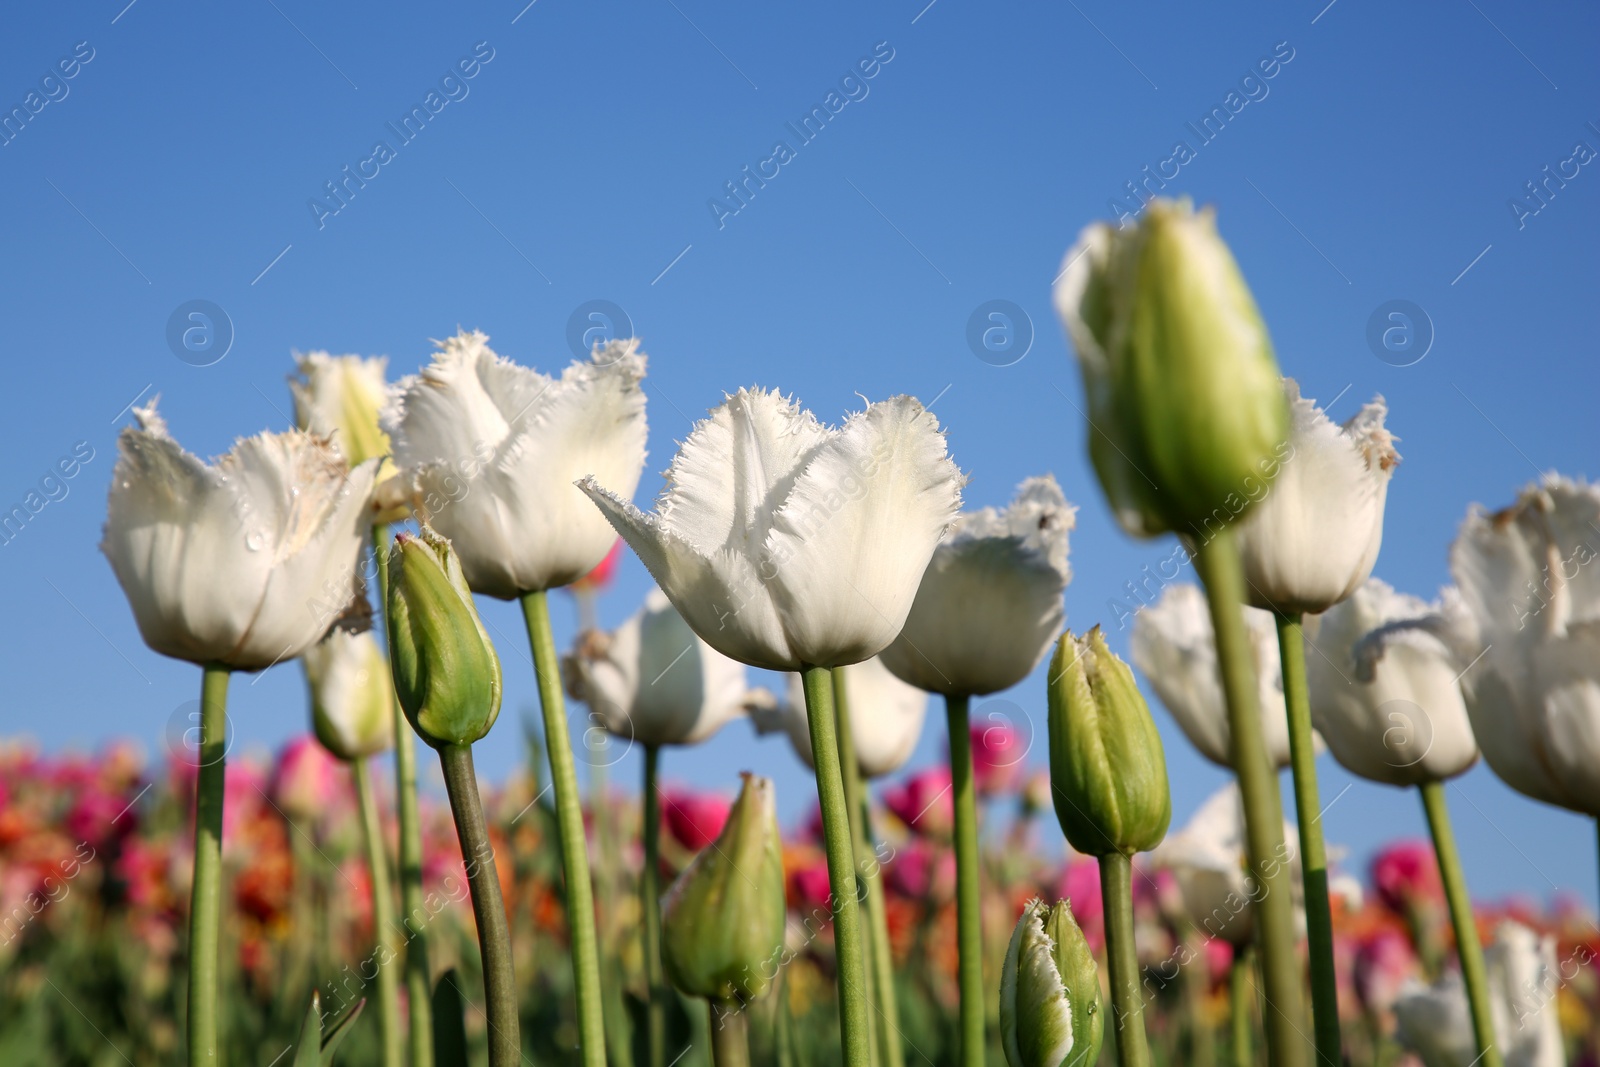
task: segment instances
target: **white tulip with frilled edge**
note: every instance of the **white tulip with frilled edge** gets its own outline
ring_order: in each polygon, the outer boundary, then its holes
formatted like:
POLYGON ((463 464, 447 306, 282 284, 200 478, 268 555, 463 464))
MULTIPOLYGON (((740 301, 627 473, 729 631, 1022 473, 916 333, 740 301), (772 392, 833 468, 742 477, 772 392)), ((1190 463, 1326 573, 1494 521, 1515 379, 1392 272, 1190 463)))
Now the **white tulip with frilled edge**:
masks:
POLYGON ((1008 688, 1022 681, 1049 652, 1064 623, 1063 593, 1071 575, 1068 559, 1068 537, 1075 524, 1076 508, 1067 502, 1054 478, 1048 475, 1025 480, 1007 509, 985 508, 961 515, 933 555, 899 637, 881 654, 885 665, 902 679, 927 691, 960 696, 984 695, 1008 688))
POLYGON ((591 474, 624 495, 632 495, 643 469, 647 431, 643 388, 646 360, 634 339, 597 346, 589 361, 573 362, 559 378, 551 378, 494 354, 482 332, 463 332, 443 342, 428 368, 397 383, 381 418, 418 515, 453 543, 472 589, 502 599, 567 585, 592 570, 612 547, 614 534, 572 483, 591 474))
POLYGON ((1105 1020, 1098 971, 1092 951, 1072 914, 1069 900, 1049 906, 1036 899, 1026 905, 1014 929, 1003 963, 999 999, 999 1024, 1003 1050, 1009 1067, 1090 1067, 1095 1063, 1103 1041, 1105 1020))
POLYGON ((153 404, 133 411, 139 426, 122 431, 101 546, 129 601, 146 644, 159 653, 201 664, 216 663, 238 670, 258 670, 302 654, 346 612, 367 607, 358 562, 365 538, 376 460, 351 468, 326 439, 299 430, 240 439, 229 453, 210 465, 178 446, 153 404))
POLYGON ((352 464, 387 456, 390 450, 389 440, 379 427, 379 414, 387 398, 386 357, 333 356, 321 350, 296 357, 300 378, 291 378, 289 383, 298 427, 325 436, 332 436, 336 445, 352 464))
MULTIPOLYGON (((910 757, 922 733, 928 699, 926 692, 900 680, 884 666, 879 656, 843 668, 850 709, 851 736, 860 774, 867 778, 879 778, 900 769, 910 757)), ((808 767, 814 765, 801 675, 790 673, 784 697, 752 708, 751 717, 759 735, 782 731, 788 736, 796 754, 808 767)))
POLYGON ((659 589, 652 589, 640 610, 610 634, 588 634, 564 661, 574 695, 588 705, 614 736, 649 746, 699 744, 744 712, 748 691, 745 666, 724 656, 697 637, 659 589))
POLYGON ((1434 605, 1398 592, 1379 579, 1368 579, 1352 596, 1322 615, 1312 642, 1317 653, 1307 658, 1312 717, 1320 734, 1339 762, 1352 773, 1376 781, 1402 786, 1442 781, 1466 772, 1479 756, 1458 678, 1467 666, 1454 637, 1459 611, 1448 596, 1434 605))
POLYGON ((354 634, 335 627, 322 641, 306 650, 302 658, 310 692, 314 732, 324 747, 344 761, 356 761, 381 753, 392 747, 394 736, 394 691, 388 661, 370 631, 354 634))
MULTIPOLYGON (((1231 735, 1218 667, 1212 623, 1203 590, 1196 586, 1180 583, 1165 590, 1158 602, 1145 608, 1136 616, 1131 642, 1131 658, 1190 741, 1208 760, 1231 769, 1231 735)), ((1262 610, 1245 608, 1245 617, 1257 682, 1263 733, 1269 755, 1280 769, 1290 764, 1290 748, 1277 635, 1272 616, 1262 610)))
POLYGON ((742 389, 697 424, 673 461, 655 514, 645 514, 626 500, 632 489, 596 474, 580 484, 643 561, 660 586, 696 632, 720 652, 750 665, 774 670, 842 666, 872 657, 899 633, 933 552, 959 508, 962 480, 934 418, 916 399, 904 396, 872 404, 833 429, 776 392, 742 389))
POLYGON ((1246 513, 1237 526, 1248 600, 1256 607, 1297 614, 1322 612, 1351 595, 1370 575, 1379 553, 1388 483, 1400 458, 1392 444, 1396 439, 1383 425, 1388 408, 1379 396, 1342 425, 1335 425, 1313 401, 1302 397, 1294 379, 1283 379, 1291 416, 1290 452, 1265 496, 1246 513))
POLYGON ((1524 489, 1513 506, 1493 514, 1474 507, 1451 550, 1451 567, 1485 652, 1467 673, 1468 710, 1490 767, 1512 787, 1533 798, 1594 816, 1600 815, 1600 626, 1600 487, 1554 475, 1524 489))

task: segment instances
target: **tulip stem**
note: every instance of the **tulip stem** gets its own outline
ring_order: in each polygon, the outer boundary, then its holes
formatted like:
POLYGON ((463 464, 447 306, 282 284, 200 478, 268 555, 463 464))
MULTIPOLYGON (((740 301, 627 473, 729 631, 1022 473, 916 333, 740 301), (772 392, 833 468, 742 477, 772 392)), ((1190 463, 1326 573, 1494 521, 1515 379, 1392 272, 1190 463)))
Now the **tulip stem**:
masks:
POLYGON ((1119 1067, 1150 1067, 1151 1061, 1143 1020, 1143 995, 1136 949, 1132 901, 1132 867, 1130 857, 1118 851, 1098 857, 1104 915, 1106 948, 1119 1067))
POLYGON ((658 789, 659 746, 645 745, 644 751, 643 824, 642 830, 644 855, 640 881, 644 967, 647 985, 647 1067, 665 1067, 667 990, 661 956, 661 928, 659 868, 660 805, 658 789))
POLYGON ((969 697, 965 695, 946 695, 948 745, 954 807, 954 838, 957 882, 958 969, 961 1064, 965 1067, 981 1067, 986 1061, 984 1022, 984 990, 982 972, 981 910, 977 816, 969 721, 969 697))
POLYGON ((1281 797, 1263 735, 1251 650, 1243 618, 1244 577, 1241 560, 1232 530, 1224 525, 1197 548, 1193 558, 1206 587, 1224 692, 1227 699, 1233 761, 1244 809, 1249 873, 1263 892, 1256 906, 1256 934, 1261 950, 1266 1002, 1264 1013, 1269 1062, 1276 1067, 1302 1067, 1306 1062, 1307 1041, 1304 1035, 1300 966, 1297 956, 1287 852, 1284 842, 1281 797))
POLYGON ((203 672, 197 776, 193 874, 189 931, 188 1019, 187 1023, 189 1064, 211 1067, 219 1062, 217 1005, 219 974, 219 936, 221 893, 221 855, 225 786, 226 728, 226 699, 231 670, 219 664, 206 664, 203 672))
POLYGON ((1276 618, 1288 727, 1302 866, 1314 1027, 1318 1062, 1327 1065, 1342 1064, 1341 1042, 1328 875, 1320 817, 1321 808, 1313 744, 1301 614, 1276 614, 1276 618))
POLYGON ((1231 1062, 1234 1067, 1253 1067, 1254 1062, 1252 1049, 1251 1004, 1255 1000, 1253 974, 1255 967, 1255 954, 1252 945, 1235 946, 1230 971, 1231 1062))
POLYGON ((397 973, 390 963, 394 955, 389 944, 394 916, 388 857, 377 803, 366 759, 362 758, 351 762, 363 830, 371 882, 374 937, 373 958, 377 968, 378 1017, 381 1028, 384 1067, 402 1067, 404 1061, 397 973))
POLYGON ((866 952, 868 985, 876 1016, 870 1032, 872 1062, 887 1067, 904 1067, 903 1053, 899 1044, 898 1024, 884 902, 876 857, 871 847, 870 810, 856 751, 844 668, 832 668, 835 725, 847 805, 851 814, 852 839, 856 858, 856 873, 866 914, 868 933, 866 952))
POLYGON ((802 674, 828 864, 837 962, 837 982, 843 1062, 850 1067, 866 1067, 870 1061, 868 1002, 849 817, 834 721, 831 672, 827 667, 802 667, 802 674))
POLYGON ((1419 786, 1439 865, 1441 877, 1456 937, 1457 949, 1471 1013, 1478 1057, 1475 1062, 1487 1067, 1502 1067, 1502 1058, 1495 1042, 1484 956, 1449 817, 1443 782, 1431 781, 1419 786))
POLYGON ((490 1067, 516 1067, 521 1061, 520 1027, 509 930, 502 898, 494 853, 487 832, 470 744, 447 744, 438 749, 445 784, 463 856, 478 933, 484 979, 490 1067))
POLYGON ((748 1023, 747 1014, 743 1006, 735 1002, 711 1001, 710 1006, 710 1024, 714 1067, 750 1067, 748 1023))
MULTIPOLYGON (((404 916, 400 929, 406 934, 405 970, 409 1019, 408 1034, 409 1067, 433 1067, 432 989, 425 931, 420 924, 426 921, 422 875, 422 845, 417 790, 415 738, 397 698, 393 703, 395 749, 394 754, 399 841, 398 851, 401 905, 404 916)), ((389 530, 386 524, 375 524, 371 532, 379 587, 378 603, 387 638, 389 570, 389 530)))
POLYGON ((587 855, 584 822, 566 716, 565 701, 545 591, 524 593, 521 603, 533 655, 556 805, 558 833, 566 885, 566 913, 569 925, 581 1056, 584 1067, 606 1067, 605 1031, 592 886, 587 855))

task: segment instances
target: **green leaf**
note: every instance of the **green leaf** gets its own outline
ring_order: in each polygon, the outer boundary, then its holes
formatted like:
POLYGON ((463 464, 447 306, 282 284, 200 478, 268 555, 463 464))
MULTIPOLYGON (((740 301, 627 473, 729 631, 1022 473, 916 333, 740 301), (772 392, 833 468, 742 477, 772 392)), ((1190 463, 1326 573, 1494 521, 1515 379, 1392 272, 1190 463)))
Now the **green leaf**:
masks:
POLYGON ((319 992, 313 992, 308 1010, 300 1031, 298 1046, 292 1067, 331 1067, 337 1048, 350 1031, 351 1025, 360 1016, 365 1004, 365 998, 359 1001, 324 1034, 319 992))
POLYGON ((467 1042, 464 1013, 465 1005, 459 990, 456 971, 453 967, 442 974, 432 993, 433 1035, 434 1056, 437 1067, 468 1067, 467 1042))

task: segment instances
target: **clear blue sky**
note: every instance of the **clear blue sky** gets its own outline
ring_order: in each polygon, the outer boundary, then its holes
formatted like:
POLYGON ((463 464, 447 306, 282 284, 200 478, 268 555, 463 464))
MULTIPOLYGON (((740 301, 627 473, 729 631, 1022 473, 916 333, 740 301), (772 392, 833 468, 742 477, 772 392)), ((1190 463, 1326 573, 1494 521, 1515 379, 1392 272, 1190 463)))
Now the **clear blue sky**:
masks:
MULTIPOLYGON (((1067 609, 1076 629, 1112 617, 1107 601, 1171 544, 1129 542, 1113 526, 1084 458, 1080 384, 1049 302, 1049 284, 1077 231, 1185 141, 1193 153, 1167 188, 1213 204, 1270 324, 1284 368, 1342 418, 1381 391, 1405 458, 1392 486, 1379 576, 1428 597, 1447 579, 1445 550, 1469 502, 1503 503, 1542 469, 1595 477, 1598 166, 1568 163, 1579 140, 1600 149, 1596 8, 1473 0, 1398 8, 1359 1, 1207 6, 976 4, 961 0, 725 8, 695 0, 341 6, 262 0, 222 6, 154 0, 96 0, 13 11, 0 38, 0 108, 40 108, 0 137, 0 190, 7 206, 0 284, 10 404, 0 428, 0 501, 9 510, 80 440, 95 456, 0 554, 7 697, 3 733, 29 733, 51 750, 131 736, 158 754, 168 716, 197 695, 198 671, 146 651, 98 544, 117 431, 133 398, 157 392, 176 436, 201 455, 286 419, 291 349, 388 353, 394 372, 412 372, 457 325, 486 330, 501 353, 548 370, 568 361, 568 318, 588 300, 622 307, 650 353, 651 457, 639 500, 652 498, 676 442, 724 390, 753 382, 793 392, 825 418, 900 391, 934 402, 975 504, 1002 503, 1025 475, 1052 470, 1081 508, 1067 609), (169 317, 191 299, 222 307, 235 335, 226 357, 205 368, 177 359, 166 338, 169 317), (1032 349, 1010 367, 979 360, 965 338, 975 308, 1009 300, 1032 318, 1032 349), (1412 301, 1432 322, 1428 355, 1378 357, 1367 341, 1369 317, 1388 300, 1412 301), (1548 166, 1578 172, 1519 220, 1509 203, 1548 166), (770 176, 736 214, 707 206, 747 165, 770 176), (848 102, 808 144, 789 129, 833 91, 848 102), (390 128, 433 90, 442 107, 407 144, 390 128), (371 175, 335 215, 323 187, 346 167, 371 175), (1192 129, 1233 93, 1237 112, 1207 144, 1192 129), (477 48, 470 80, 441 81, 477 48), (878 52, 871 79, 840 82, 878 52)), ((1597 892, 1594 823, 1518 798, 1480 766, 1450 790, 1469 875, 1480 894, 1597 892)), ((809 804, 810 787, 781 742, 756 744, 738 723, 705 746, 667 759, 669 776, 726 783, 737 765, 775 774, 788 813, 809 804)), ((1327 833, 1361 859, 1383 838, 1423 832, 1416 798, 1359 781, 1327 812, 1327 833)), ((300 671, 289 666, 233 685, 239 746, 275 745, 306 722, 300 671)), ((507 713, 480 750, 483 770, 500 777, 520 758, 516 714, 535 694, 513 606, 485 604, 507 666, 507 713)), ((1220 782, 1160 711, 1179 819, 1220 782)), ((631 557, 602 609, 613 624, 634 608, 648 580, 631 557)), ((1041 676, 1005 695, 1043 731, 1041 676)), ((917 759, 942 754, 942 716, 933 716, 917 759)), ((1332 799, 1351 779, 1325 757, 1322 790, 1332 799)), ((639 765, 630 755, 615 773, 631 784, 639 765)))

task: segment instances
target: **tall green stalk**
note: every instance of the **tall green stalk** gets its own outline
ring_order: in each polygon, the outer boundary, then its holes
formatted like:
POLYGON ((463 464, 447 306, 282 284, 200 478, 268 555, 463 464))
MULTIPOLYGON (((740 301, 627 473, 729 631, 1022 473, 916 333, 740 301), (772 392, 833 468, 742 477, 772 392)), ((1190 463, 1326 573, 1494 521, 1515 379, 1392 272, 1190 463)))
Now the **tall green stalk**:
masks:
POLYGON ((524 593, 521 602, 534 661, 555 798, 558 829, 566 887, 566 910, 571 937, 580 1050, 584 1067, 606 1067, 604 1018, 592 887, 587 854, 583 815, 566 715, 565 702, 545 591, 524 593))
POLYGON ((1300 971, 1292 912, 1290 873, 1282 828, 1282 810, 1277 779, 1265 746, 1251 652, 1243 616, 1244 576, 1236 542, 1231 529, 1223 526, 1195 550, 1195 563, 1206 587, 1224 693, 1227 699, 1233 761, 1245 814, 1246 848, 1250 874, 1264 892, 1255 906, 1255 922, 1261 953, 1266 1002, 1264 1013, 1269 1062, 1276 1067, 1302 1067, 1307 1061, 1300 971))
POLYGON ((1436 853, 1456 939, 1457 949, 1471 1013, 1479 1063, 1484 1067, 1502 1067, 1503 1060, 1495 1040, 1484 957, 1472 908, 1455 841, 1442 782, 1432 781, 1419 786, 1436 853))
POLYGON ((899 1024, 898 1006, 881 871, 875 849, 876 842, 872 827, 870 799, 864 786, 855 749, 851 707, 843 667, 832 670, 836 726, 847 800, 856 816, 851 823, 856 847, 858 880, 865 886, 865 906, 869 935, 869 979, 876 1010, 875 1031, 879 1061, 885 1067, 906 1067, 899 1024))
POLYGON ((486 994, 486 1013, 490 1067, 514 1067, 521 1062, 520 1026, 509 929, 502 899, 494 853, 488 836, 470 744, 438 747, 444 780, 464 858, 479 941, 486 994))
MULTIPOLYGON (((396 804, 399 828, 399 869, 401 908, 404 916, 399 928, 406 936, 405 972, 408 1008, 408 1057, 410 1067, 434 1067, 431 972, 428 959, 423 882, 420 814, 418 806, 415 737, 397 698, 393 705, 395 749, 396 804)), ((388 627, 389 535, 387 524, 375 524, 371 534, 379 587, 378 601, 386 636, 388 627)))
POLYGON ((837 985, 843 1062, 851 1067, 862 1067, 870 1062, 870 1019, 859 918, 849 814, 845 794, 834 719, 831 672, 827 667, 802 667, 802 675, 823 826, 832 900, 837 967, 837 985))
POLYGON ((1192 955, 1193 965, 1186 967, 1181 982, 1187 1035, 1186 1064, 1190 1067, 1214 1067, 1216 1050, 1213 1029, 1206 1015, 1206 999, 1208 995, 1211 978, 1205 956, 1204 939, 1192 924, 1185 922, 1181 934, 1186 948, 1192 955))
POLYGON ((1320 818, 1321 809, 1313 746, 1301 615, 1278 613, 1276 619, 1287 716, 1302 865, 1314 1027, 1318 1061, 1326 1066, 1343 1063, 1327 865, 1320 818))
POLYGON ((659 870, 660 802, 658 788, 659 747, 647 744, 644 749, 643 818, 642 834, 644 855, 640 881, 644 965, 647 987, 646 1031, 647 1067, 666 1067, 666 1011, 669 992, 665 981, 661 953, 661 928, 659 870))
POLYGON ((1242 947, 1235 946, 1230 972, 1231 1067, 1253 1067, 1254 1063, 1252 1044, 1251 1005, 1254 1000, 1252 973, 1255 967, 1255 953, 1253 947, 1247 945, 1242 947))
POLYGON ((221 894, 221 852, 225 789, 226 723, 226 701, 230 669, 217 663, 204 666, 202 685, 200 738, 197 777, 193 875, 189 924, 188 1053, 190 1065, 218 1065, 218 1037, 219 933, 221 894))
POLYGON ((713 1001, 710 1005, 710 1026, 714 1067, 750 1067, 748 1024, 748 1014, 743 1005, 735 1003, 725 1003, 713 1001))
POLYGON ((391 965, 393 953, 391 947, 394 912, 388 859, 378 807, 367 763, 364 758, 351 762, 363 828, 372 888, 374 939, 373 957, 377 968, 378 1019, 381 1027, 383 1060, 385 1067, 403 1067, 404 1055, 397 969, 391 965))
POLYGON ((884 1064, 882 1049, 883 1029, 882 1002, 883 992, 879 987, 873 924, 873 909, 866 876, 871 857, 866 848, 863 822, 865 811, 862 783, 856 753, 844 678, 844 668, 834 667, 831 672, 836 737, 850 827, 855 870, 855 890, 865 909, 868 933, 863 945, 868 998, 876 1010, 869 1031, 869 1062, 874 1067, 884 1064))
POLYGON ((1131 882, 1132 872, 1131 857, 1114 851, 1099 858, 1107 957, 1118 1062, 1121 1067, 1150 1067, 1151 1058, 1143 1020, 1143 993, 1135 943, 1131 882))
POLYGON ((963 1067, 980 1067, 987 1061, 984 1027, 984 991, 982 971, 981 906, 977 814, 969 723, 969 697, 946 695, 949 758, 954 806, 954 839, 957 877, 957 897, 960 1060, 963 1067))

